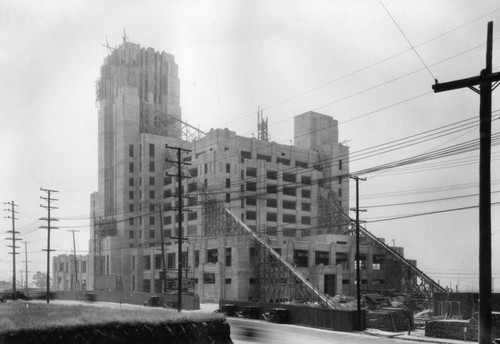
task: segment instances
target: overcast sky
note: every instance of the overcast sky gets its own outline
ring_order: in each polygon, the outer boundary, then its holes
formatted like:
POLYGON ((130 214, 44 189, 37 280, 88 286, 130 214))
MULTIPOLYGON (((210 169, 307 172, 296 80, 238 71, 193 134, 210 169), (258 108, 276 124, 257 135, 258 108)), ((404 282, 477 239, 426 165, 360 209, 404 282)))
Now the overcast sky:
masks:
MULTIPOLYGON (((89 228, 89 194, 97 189, 97 112, 95 100, 95 82, 107 50, 103 45, 117 46, 122 42, 125 28, 126 40, 173 54, 179 66, 182 115, 185 121, 204 130, 227 127, 246 137, 256 133, 256 112, 259 105, 269 119, 271 140, 285 144, 293 141, 293 116, 312 110, 331 116, 339 120, 339 136, 350 148, 352 173, 441 148, 458 145, 478 137, 479 95, 467 89, 435 94, 431 88, 435 78, 442 82, 478 75, 485 65, 486 22, 494 20, 493 68, 500 68, 500 1, 471 0, 253 1, 231 0, 209 1, 0 1, 0 201, 19 204, 16 225, 22 239, 28 241, 29 271, 45 271, 47 234, 38 218, 46 215, 40 187, 58 190, 58 209, 52 213, 61 220, 51 236, 53 255, 70 253, 73 247, 70 229, 76 229, 78 254, 88 252, 89 228), (440 135, 425 137, 412 147, 402 148, 402 140, 385 154, 375 150, 370 158, 356 153, 389 142, 428 132, 445 126, 449 129, 440 135), (462 126, 448 126, 461 121, 462 126)), ((477 151, 364 175, 369 180, 360 183, 361 206, 369 210, 361 215, 368 229, 391 245, 404 246, 406 258, 416 259, 420 268, 446 286, 458 284, 461 291, 477 289, 478 265, 478 159, 477 151), (457 208, 471 208, 426 215, 421 214, 457 208)), ((500 292, 500 233, 499 206, 492 206, 493 273, 496 278, 496 290, 500 292)), ((499 149, 494 145, 492 157, 492 202, 500 201, 499 149)), ((0 248, 0 280, 12 277, 12 261, 4 240, 0 248)), ((499 92, 493 92, 493 133, 499 133, 499 92)), ((2 232, 12 229, 10 220, 1 218, 0 228, 2 232)), ((18 261, 25 260, 23 246, 18 261)))

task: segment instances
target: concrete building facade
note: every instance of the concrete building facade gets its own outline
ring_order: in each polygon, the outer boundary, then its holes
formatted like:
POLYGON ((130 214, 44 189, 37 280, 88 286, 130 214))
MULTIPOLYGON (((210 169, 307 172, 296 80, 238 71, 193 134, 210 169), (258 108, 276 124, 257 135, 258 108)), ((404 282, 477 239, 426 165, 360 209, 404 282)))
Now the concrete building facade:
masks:
MULTIPOLYGON (((181 116, 177 67, 173 56, 125 42, 107 57, 102 68, 97 93, 99 104, 99 190, 90 196, 92 218, 90 244, 88 289, 103 289, 150 292, 174 291, 179 258, 182 257, 182 272, 185 289, 193 291, 203 301, 226 299, 249 300, 254 298, 258 263, 256 241, 248 235, 232 233, 228 228, 209 229, 206 222, 213 216, 204 205, 207 195, 221 203, 254 231, 266 239, 272 247, 296 267, 317 289, 330 295, 355 295, 354 242, 349 225, 338 213, 349 209, 349 148, 338 142, 338 122, 331 117, 314 112, 308 112, 294 117, 294 145, 286 145, 240 136, 228 129, 215 129, 193 142, 183 141, 180 136, 181 116), (177 174, 176 155, 164 145, 190 150, 182 156, 184 181, 180 188, 176 177, 168 176, 177 174), (178 235, 178 194, 188 195, 183 205, 182 226, 184 240, 180 254, 174 237, 178 235), (162 270, 167 270, 167 291, 162 286, 162 270), (161 253, 161 238, 163 234, 165 257, 161 253)), ((397 288, 397 279, 392 278, 392 270, 380 248, 364 244, 361 249, 362 285, 367 290, 397 288)))
POLYGON ((63 254, 53 257, 52 261, 53 261, 52 273, 53 277, 53 291, 83 291, 87 290, 88 272, 88 255, 76 255, 76 267, 75 264, 75 256, 63 254))

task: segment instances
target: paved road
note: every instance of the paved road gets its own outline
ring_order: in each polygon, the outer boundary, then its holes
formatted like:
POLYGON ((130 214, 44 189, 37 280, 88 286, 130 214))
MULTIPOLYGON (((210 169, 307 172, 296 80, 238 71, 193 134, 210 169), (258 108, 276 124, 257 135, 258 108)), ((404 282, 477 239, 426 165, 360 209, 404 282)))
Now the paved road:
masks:
POLYGON ((262 321, 236 318, 228 317, 227 320, 231 327, 231 338, 235 344, 252 343, 274 343, 297 344, 347 343, 360 344, 366 343, 375 344, 382 344, 389 343, 393 344, 406 343, 420 343, 416 341, 403 340, 394 338, 378 337, 360 333, 350 333, 336 332, 292 325, 278 324, 270 323, 262 321))

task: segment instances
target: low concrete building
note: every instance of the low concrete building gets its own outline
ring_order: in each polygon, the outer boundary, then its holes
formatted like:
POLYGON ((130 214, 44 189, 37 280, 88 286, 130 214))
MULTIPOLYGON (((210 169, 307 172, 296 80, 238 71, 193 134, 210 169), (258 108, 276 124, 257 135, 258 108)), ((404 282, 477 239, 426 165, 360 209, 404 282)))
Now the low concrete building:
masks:
POLYGON ((88 271, 87 273, 88 265, 88 255, 76 255, 76 267, 75 263, 74 255, 68 255, 64 254, 53 257, 53 265, 52 269, 53 283, 53 291, 84 291, 87 289, 88 271), (75 274, 75 267, 77 272, 75 274))

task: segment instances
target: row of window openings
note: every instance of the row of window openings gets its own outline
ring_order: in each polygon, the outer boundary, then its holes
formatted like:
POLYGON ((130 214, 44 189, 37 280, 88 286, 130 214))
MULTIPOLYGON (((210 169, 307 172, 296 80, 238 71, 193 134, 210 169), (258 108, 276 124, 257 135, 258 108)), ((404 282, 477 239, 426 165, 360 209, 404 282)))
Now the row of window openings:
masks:
MULTIPOLYGON (((309 250, 294 250, 293 255, 293 265, 296 267, 309 267, 309 250)), ((329 251, 315 251, 315 265, 329 265, 330 255, 329 251)), ((218 262, 218 249, 206 249, 206 262, 214 264, 218 262)), ((348 253, 336 252, 336 263, 348 268, 348 261, 349 263, 348 253)), ((176 268, 176 253, 167 253, 166 258, 166 268, 171 269, 176 268)), ((381 270, 384 259, 382 256, 373 255, 372 270, 381 270)), ((225 250, 225 266, 232 266, 232 248, 228 246, 225 250)), ((154 258, 155 269, 162 269, 161 255, 156 254, 154 258)), ((257 247, 249 247, 250 262, 257 258, 257 247)), ((182 252, 182 262, 183 268, 188 268, 188 256, 187 252, 182 252)), ((151 270, 151 256, 144 256, 145 270, 151 270)), ((366 256, 362 256, 356 265, 361 267, 361 269, 366 269, 366 256)), ((199 250, 194 250, 194 267, 199 267, 199 250)), ((136 270, 135 261, 135 255, 132 258, 132 269, 136 270)), ((281 248, 275 248, 274 250, 281 255, 281 248)))
MULTIPOLYGON (((73 268, 74 266, 74 262, 61 262, 60 264, 59 262, 59 267, 58 271, 61 272, 65 271, 69 271, 69 268, 73 268)), ((77 260, 77 269, 79 273, 86 273, 87 269, 87 263, 86 261, 82 261, 78 262, 77 260)))
MULTIPOLYGON (((197 220, 198 218, 197 212, 193 211, 194 212, 189 212, 187 216, 188 221, 197 220)), ((173 217, 171 216, 165 216, 163 219, 163 225, 168 225, 172 224, 173 217)), ((153 226, 156 225, 156 217, 150 215, 149 220, 149 225, 153 226)), ((129 219, 129 225, 134 225, 135 221, 133 220, 136 219, 132 217, 130 218, 129 219)), ((175 223, 178 223, 179 219, 179 215, 175 215, 175 223)), ((181 216, 181 221, 185 221, 185 217, 183 213, 181 216)), ((142 225, 142 217, 139 217, 139 225, 142 225)), ((134 205, 129 205, 132 206, 134 205)))
MULTIPOLYGON (((282 221, 285 223, 294 223, 298 222, 296 220, 297 216, 294 214, 283 214, 282 217, 282 221)), ((257 215, 255 211, 247 211, 245 216, 241 215, 243 222, 246 218, 246 220, 255 220, 257 219, 257 215)), ((277 220, 277 213, 266 213, 266 220, 270 222, 276 222, 277 220)), ((309 216, 301 216, 301 223, 303 224, 310 225, 311 223, 311 217, 309 216)))
MULTIPOLYGON (((283 173, 283 180, 286 181, 295 182, 295 174, 283 173)), ((245 159, 251 159, 251 152, 241 151, 241 157, 243 163, 245 159)), ((256 169, 252 168, 247 168, 247 177, 256 177, 256 169)), ((149 146, 149 157, 155 157, 155 145, 150 143, 149 146)), ((273 171, 268 171, 266 176, 270 179, 277 179, 277 172, 273 171)), ((262 160, 271 161, 271 157, 265 155, 257 154, 257 159, 262 160)), ((296 161, 296 167, 308 168, 308 163, 304 162, 296 161)), ((302 183, 310 186, 310 177, 302 176, 302 183)), ((134 157, 134 147, 131 143, 129 146, 129 157, 134 157)), ((289 166, 290 162, 289 159, 279 158, 276 160, 289 166)), ((342 160, 338 160, 338 169, 342 171, 342 160)), ((154 172, 154 162, 150 162, 150 172, 154 172)), ((226 164, 226 173, 230 173, 230 164, 226 164)), ((133 173, 133 163, 130 163, 129 168, 130 172, 133 173)), ((208 173, 208 164, 204 165, 205 174, 208 173)), ((191 157, 186 157, 185 161, 191 160, 191 157)), ((140 146, 141 153, 142 155, 142 143, 140 146)), ((243 177, 243 169, 242 171, 242 179, 243 177)))
MULTIPOLYGON (((216 284, 216 278, 215 273, 203 273, 203 284, 216 284)), ((144 286, 143 291, 146 292, 151 292, 151 283, 149 279, 145 279, 143 282, 144 286)), ((385 279, 373 279, 371 284, 377 285, 381 285, 385 284, 385 279)), ((249 278, 249 285, 253 285, 257 284, 257 278, 249 278)), ((351 285, 351 280, 349 279, 342 279, 342 285, 351 285)), ((225 278, 224 281, 225 284, 232 284, 232 278, 225 278)), ((362 285, 368 285, 368 279, 362 279, 361 282, 362 285)), ((194 278, 193 281, 196 284, 198 284, 198 278, 194 278)), ((156 280, 157 285, 161 285, 161 280, 156 280)), ((357 280, 353 280, 353 284, 357 284, 357 280)))
MULTIPOLYGON (((291 162, 291 160, 283 157, 287 155, 283 152, 281 152, 282 157, 277 157, 276 160, 277 163, 281 163, 285 165, 289 166, 291 162)), ((241 151, 241 160, 242 164, 246 159, 252 159, 252 153, 247 151, 241 151)), ((259 154, 257 154, 257 160, 264 160, 268 162, 272 162, 272 157, 267 155, 259 154)), ((295 164, 296 167, 307 168, 310 166, 307 162, 302 162, 297 160, 296 159, 295 164)), ((338 160, 338 170, 342 170, 342 159, 338 160)), ((312 166, 316 169, 320 169, 319 165, 314 165, 312 166)))
MULTIPOLYGON (((293 259, 294 266, 299 267, 309 267, 309 250, 294 250, 293 259)), ((326 251, 315 251, 315 264, 318 265, 322 264, 325 265, 329 265, 330 256, 330 252, 326 251)), ((207 249, 206 254, 206 263, 218 263, 218 249, 207 249)), ((336 264, 346 265, 348 269, 349 255, 350 254, 342 252, 337 252, 335 256, 336 258, 336 264)), ((372 270, 380 270, 384 261, 384 257, 382 256, 373 255, 372 270)), ((231 266, 232 262, 232 249, 229 247, 225 249, 225 266, 231 266)), ((362 269, 366 269, 367 263, 367 259, 365 255, 361 255, 358 264, 362 269)), ((250 261, 254 260, 257 256, 257 247, 250 247, 249 250, 250 261)), ((198 249, 195 253, 195 267, 198 267, 199 261, 199 253, 198 249)), ((277 253, 281 255, 281 248, 273 248, 277 253)))
MULTIPOLYGON (((150 143, 149 146, 149 155, 150 157, 154 157, 155 155, 155 145, 150 143)), ((133 158, 134 156, 134 146, 133 144, 129 144, 129 157, 133 158)), ((140 144, 139 147, 142 156, 142 144, 140 144)))
MULTIPOLYGON (((256 206, 256 197, 249 196, 244 199, 241 199, 241 208, 244 208, 244 204, 251 206, 256 206)), ((297 206, 297 202, 293 201, 283 200, 283 208, 285 209, 296 210, 297 206)), ((267 199, 266 202, 267 207, 277 208, 277 199, 267 199)), ((311 211, 311 204, 302 202, 301 205, 301 210, 304 211, 311 211)))

